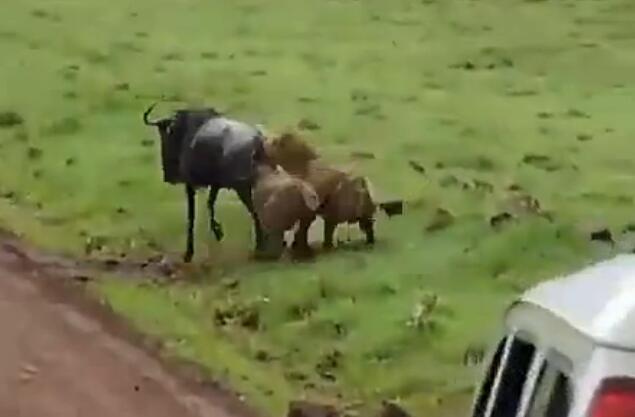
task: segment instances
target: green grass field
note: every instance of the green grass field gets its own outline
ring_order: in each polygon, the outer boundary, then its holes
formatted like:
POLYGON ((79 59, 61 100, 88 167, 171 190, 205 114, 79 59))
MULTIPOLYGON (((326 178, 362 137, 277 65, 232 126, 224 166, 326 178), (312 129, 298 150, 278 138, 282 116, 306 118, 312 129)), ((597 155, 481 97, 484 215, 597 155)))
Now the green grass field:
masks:
POLYGON ((184 190, 162 184, 156 132, 142 125, 140 114, 156 97, 167 97, 158 113, 186 104, 212 104, 238 118, 277 129, 308 120, 320 128, 307 133, 325 157, 335 163, 353 163, 381 189, 408 201, 404 217, 378 218, 379 245, 370 251, 347 247, 308 263, 261 264, 247 259, 251 243, 249 217, 232 193, 220 194, 218 213, 228 239, 219 245, 208 236, 203 197, 199 208, 198 251, 190 280, 162 286, 131 280, 105 280, 93 287, 115 308, 143 330, 166 340, 166 354, 194 359, 208 368, 212 377, 229 381, 249 402, 270 415, 282 415, 288 400, 303 396, 334 401, 355 411, 375 407, 380 400, 398 398, 417 416, 455 416, 467 405, 478 369, 461 364, 466 348, 488 341, 506 304, 520 291, 535 282, 631 248, 626 235, 615 248, 589 241, 588 232, 599 226, 611 227, 616 235, 635 218, 633 206, 635 121, 632 104, 635 97, 635 4, 628 0, 527 1, 511 0, 276 0, 271 2, 200 0, 77 1, 5 0, 0 37, 0 224, 42 247, 83 257, 88 240, 101 242, 103 253, 143 257, 159 251, 178 257, 184 247, 184 190), (534 197, 552 217, 552 222, 521 206, 521 195, 534 197), (518 217, 494 230, 487 219, 505 210, 518 217), (425 168, 425 175, 411 168, 411 160, 425 168), (360 151, 372 153, 375 158, 353 158, 360 151), (443 220, 438 210, 450 211, 452 221, 443 220))

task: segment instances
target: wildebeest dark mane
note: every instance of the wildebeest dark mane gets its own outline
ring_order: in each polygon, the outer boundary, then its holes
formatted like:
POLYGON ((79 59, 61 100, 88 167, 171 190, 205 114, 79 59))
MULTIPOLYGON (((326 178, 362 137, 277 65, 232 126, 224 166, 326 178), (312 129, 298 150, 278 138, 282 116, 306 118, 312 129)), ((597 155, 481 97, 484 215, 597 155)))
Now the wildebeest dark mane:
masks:
POLYGON ((204 109, 180 109, 175 111, 173 121, 170 127, 170 138, 175 141, 182 142, 182 144, 189 144, 200 127, 211 118, 219 117, 223 115, 213 108, 206 108, 204 109))
POLYGON ((162 142, 162 165, 164 173, 164 181, 174 184, 184 182, 180 170, 180 158, 184 147, 190 144, 199 128, 210 119, 216 117, 220 117, 222 114, 212 107, 207 108, 195 109, 179 109, 175 111, 165 139, 162 142))

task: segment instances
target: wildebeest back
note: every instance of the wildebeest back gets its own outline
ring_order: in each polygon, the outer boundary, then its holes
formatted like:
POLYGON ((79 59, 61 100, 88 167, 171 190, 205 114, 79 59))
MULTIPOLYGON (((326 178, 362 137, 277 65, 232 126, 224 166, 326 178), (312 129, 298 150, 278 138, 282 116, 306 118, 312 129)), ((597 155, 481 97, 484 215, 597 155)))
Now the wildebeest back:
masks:
POLYGON ((224 186, 230 186, 252 181, 254 176, 254 157, 262 146, 262 135, 256 128, 242 122, 222 117, 217 117, 207 120, 196 132, 192 140, 184 145, 180 169, 182 177, 190 184, 203 186, 211 183, 224 186))

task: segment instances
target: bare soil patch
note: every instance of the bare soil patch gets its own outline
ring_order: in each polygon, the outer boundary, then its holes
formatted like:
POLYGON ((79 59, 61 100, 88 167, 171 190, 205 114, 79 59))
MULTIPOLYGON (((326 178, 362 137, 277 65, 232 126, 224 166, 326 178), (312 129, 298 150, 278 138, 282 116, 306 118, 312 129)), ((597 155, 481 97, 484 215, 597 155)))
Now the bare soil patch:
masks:
POLYGON ((195 365, 161 357, 161 344, 136 332, 105 306, 87 294, 82 280, 67 278, 84 274, 86 267, 65 259, 46 256, 28 248, 8 233, 0 233, 0 355, 0 415, 26 415, 53 416, 91 413, 94 417, 107 416, 247 417, 256 415, 225 387, 209 382, 195 365))

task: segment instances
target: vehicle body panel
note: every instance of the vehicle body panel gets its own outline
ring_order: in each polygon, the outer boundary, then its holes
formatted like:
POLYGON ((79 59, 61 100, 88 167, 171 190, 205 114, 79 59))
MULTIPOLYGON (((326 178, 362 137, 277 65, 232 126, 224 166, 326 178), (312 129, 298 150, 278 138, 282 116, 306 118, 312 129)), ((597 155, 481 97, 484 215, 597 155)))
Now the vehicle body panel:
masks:
MULTIPOLYGON (((616 376, 627 376, 635 378, 635 255, 621 255, 612 259, 590 266, 570 275, 541 283, 522 294, 506 311, 497 343, 487 357, 485 372, 489 369, 500 341, 507 337, 508 342, 512 338, 527 342, 535 348, 533 356, 519 395, 517 416, 527 416, 535 394, 539 371, 547 361, 567 377, 571 395, 568 417, 583 417, 588 415, 591 403, 604 378, 616 376)), ((488 417, 494 415, 492 406, 495 398, 505 392, 494 382, 489 389, 489 407, 477 413, 476 406, 484 384, 484 380, 475 395, 472 415, 488 417)), ((499 380, 505 366, 514 366, 504 362, 506 355, 502 355, 503 361, 497 375, 499 380)))

